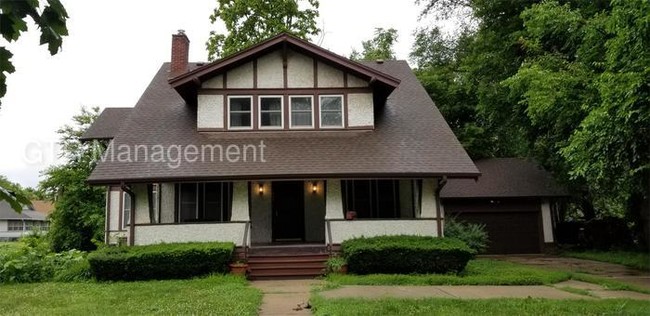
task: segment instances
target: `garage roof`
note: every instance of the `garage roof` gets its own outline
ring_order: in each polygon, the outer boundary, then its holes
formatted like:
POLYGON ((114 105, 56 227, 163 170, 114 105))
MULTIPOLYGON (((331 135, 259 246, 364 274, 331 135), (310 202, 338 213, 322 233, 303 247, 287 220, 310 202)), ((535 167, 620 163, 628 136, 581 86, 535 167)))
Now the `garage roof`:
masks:
POLYGON ((502 197, 555 197, 568 196, 567 190, 556 183, 551 174, 543 169, 533 161, 520 158, 492 158, 475 161, 475 164, 481 173, 481 177, 476 181, 472 179, 450 179, 441 192, 441 198, 479 198, 502 197))

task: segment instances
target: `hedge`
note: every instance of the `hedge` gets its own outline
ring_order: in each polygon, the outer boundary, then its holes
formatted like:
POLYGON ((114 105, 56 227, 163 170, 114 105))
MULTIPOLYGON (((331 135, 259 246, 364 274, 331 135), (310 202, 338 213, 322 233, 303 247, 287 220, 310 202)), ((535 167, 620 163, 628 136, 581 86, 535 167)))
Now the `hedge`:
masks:
POLYGON ((413 274, 461 272, 465 267, 468 261, 477 253, 459 239, 401 235, 399 236, 383 236, 367 238, 362 237, 346 240, 341 245, 341 254, 347 260, 349 272, 359 274, 387 273, 392 274, 413 274))
POLYGON ((142 246, 120 247, 107 247, 96 251, 88 255, 91 273, 98 280, 139 280, 187 278, 212 273, 225 273, 228 269, 228 264, 231 260, 234 249, 234 243, 229 243, 213 242, 209 243, 188 243, 162 244, 142 246))

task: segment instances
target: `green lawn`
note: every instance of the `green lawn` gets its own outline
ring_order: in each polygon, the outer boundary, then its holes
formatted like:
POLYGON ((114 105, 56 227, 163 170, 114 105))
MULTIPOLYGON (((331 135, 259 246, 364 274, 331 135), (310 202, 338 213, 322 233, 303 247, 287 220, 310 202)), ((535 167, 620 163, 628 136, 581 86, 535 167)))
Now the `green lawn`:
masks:
POLYGON ((552 284, 567 280, 571 278, 571 273, 567 272, 554 271, 531 267, 519 264, 495 260, 481 259, 477 259, 469 262, 465 270, 462 274, 458 275, 451 274, 447 275, 431 274, 427 275, 390 275, 386 274, 366 275, 340 275, 336 274, 327 276, 327 280, 334 285, 529 285, 552 284))
POLYGON ((327 300, 315 294, 311 301, 314 315, 456 315, 594 315, 613 314, 636 315, 647 315, 650 308, 650 302, 637 300, 558 300, 536 299, 499 299, 477 300, 439 299, 381 299, 375 300, 353 299, 337 299, 327 300))
POLYGON ((260 291, 247 285, 247 281, 243 278, 226 275, 184 280, 103 283, 97 282, 71 283, 45 283, 0 285, 0 291, 3 295, 0 305, 0 314, 67 315, 86 315, 169 314, 257 315, 262 296, 260 291))
POLYGON ((650 253, 625 251, 584 251, 580 252, 567 252, 563 253, 564 256, 606 262, 619 264, 645 271, 650 271, 650 253))

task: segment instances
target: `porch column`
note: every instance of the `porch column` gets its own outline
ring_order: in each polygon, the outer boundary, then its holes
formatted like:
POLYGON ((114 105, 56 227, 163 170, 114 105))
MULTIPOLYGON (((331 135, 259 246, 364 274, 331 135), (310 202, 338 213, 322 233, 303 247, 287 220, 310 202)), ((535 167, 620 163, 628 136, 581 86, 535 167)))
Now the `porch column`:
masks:
POLYGON ((341 186, 341 182, 338 178, 334 180, 327 180, 326 191, 326 211, 325 218, 326 220, 337 219, 344 219, 341 186))
POLYGON ((248 182, 238 181, 233 183, 233 191, 232 206, 231 221, 249 221, 250 219, 249 213, 248 192, 248 182))
POLYGON ((422 182, 422 186, 421 207, 420 218, 437 218, 436 192, 436 187, 437 185, 435 179, 424 179, 422 182))

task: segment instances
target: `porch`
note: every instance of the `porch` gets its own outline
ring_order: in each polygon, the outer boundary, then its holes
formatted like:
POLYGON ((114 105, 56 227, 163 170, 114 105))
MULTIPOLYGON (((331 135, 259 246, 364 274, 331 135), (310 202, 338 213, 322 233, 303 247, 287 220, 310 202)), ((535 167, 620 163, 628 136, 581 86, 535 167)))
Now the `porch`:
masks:
POLYGON ((229 241, 245 250, 281 245, 321 245, 330 248, 352 237, 407 234, 434 236, 442 236, 442 222, 444 215, 439 202, 439 179, 398 179, 366 180, 329 179, 325 180, 257 181, 135 184, 108 188, 107 201, 106 242, 115 244, 121 242, 133 245, 179 242, 229 241), (357 216, 353 219, 346 219, 346 215, 353 211, 357 216))

